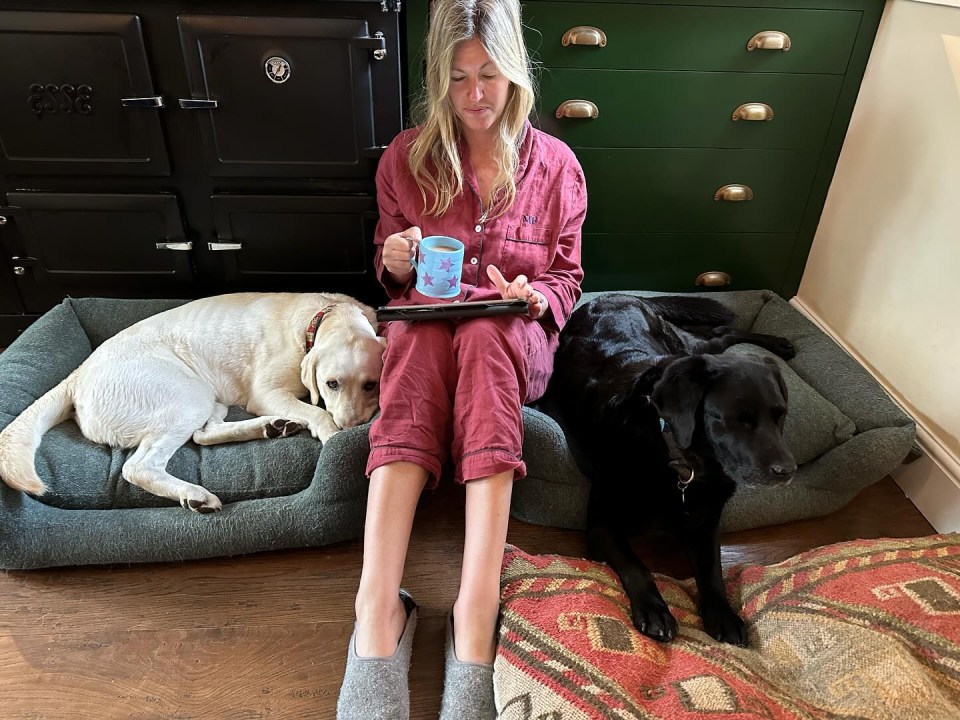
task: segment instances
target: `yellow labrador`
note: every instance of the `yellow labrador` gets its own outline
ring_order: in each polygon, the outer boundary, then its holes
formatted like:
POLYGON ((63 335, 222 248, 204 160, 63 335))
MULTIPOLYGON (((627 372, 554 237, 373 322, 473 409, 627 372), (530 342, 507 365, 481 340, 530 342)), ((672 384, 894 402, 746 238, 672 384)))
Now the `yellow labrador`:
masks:
POLYGON ((374 310, 343 294, 242 293, 203 298, 145 319, 104 342, 71 375, 31 405, 0 434, 0 477, 11 487, 39 496, 47 490, 35 470, 34 455, 46 430, 67 419, 74 418, 86 439, 122 448, 137 448, 123 465, 122 474, 127 481, 157 495, 179 501, 182 506, 201 513, 220 510, 221 500, 203 488, 171 476, 165 468, 173 453, 188 440, 207 445, 289 435, 306 428, 323 443, 338 430, 368 421, 377 409, 384 340, 377 336, 374 310), (228 405, 239 405, 260 417, 238 422, 224 422, 228 405), (322 397, 326 409, 316 406, 322 397), (310 403, 300 400, 309 394, 310 403))

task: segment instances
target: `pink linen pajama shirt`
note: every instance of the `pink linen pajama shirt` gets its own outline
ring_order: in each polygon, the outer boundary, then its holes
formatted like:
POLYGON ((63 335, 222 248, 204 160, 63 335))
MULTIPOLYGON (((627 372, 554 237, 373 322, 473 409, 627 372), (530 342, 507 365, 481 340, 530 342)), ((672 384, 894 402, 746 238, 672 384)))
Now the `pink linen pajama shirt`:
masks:
POLYGON ((509 282, 521 273, 548 299, 549 309, 539 321, 520 315, 452 320, 393 321, 389 324, 380 393, 380 412, 369 432, 371 450, 366 469, 368 475, 378 466, 397 461, 411 462, 427 470, 434 488, 451 452, 456 482, 470 481, 512 469, 516 480, 527 474, 522 458, 522 403, 538 399, 546 390, 560 333, 581 293, 580 238, 586 211, 586 188, 581 166, 565 143, 526 123, 519 156, 516 200, 506 213, 494 219, 483 220, 477 181, 464 142, 459 145, 465 188, 441 217, 424 215, 423 198, 407 164, 408 148, 420 129, 405 130, 392 141, 379 162, 376 180, 380 217, 375 234, 375 267, 392 305, 438 302, 416 292, 414 275, 403 285, 394 284, 381 261, 386 237, 418 225, 423 236, 442 235, 458 238, 465 246, 460 295, 449 302, 500 299, 500 293, 485 272, 487 265, 494 264, 509 282))

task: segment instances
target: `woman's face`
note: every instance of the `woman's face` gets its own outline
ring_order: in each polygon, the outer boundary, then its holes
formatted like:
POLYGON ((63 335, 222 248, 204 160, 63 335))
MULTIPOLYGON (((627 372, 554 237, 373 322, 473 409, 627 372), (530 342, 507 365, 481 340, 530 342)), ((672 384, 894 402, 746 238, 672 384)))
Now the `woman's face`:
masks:
POLYGON ((488 133, 496 127, 509 99, 510 81, 503 75, 492 61, 478 38, 472 38, 459 44, 455 51, 452 66, 448 96, 467 136, 488 133))

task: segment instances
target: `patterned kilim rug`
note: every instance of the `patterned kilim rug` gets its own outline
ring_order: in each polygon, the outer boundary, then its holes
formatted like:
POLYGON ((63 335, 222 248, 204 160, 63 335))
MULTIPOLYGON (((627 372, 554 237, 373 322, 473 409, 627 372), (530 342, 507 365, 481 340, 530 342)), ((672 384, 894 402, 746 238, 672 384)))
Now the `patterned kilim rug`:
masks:
POLYGON ((600 563, 558 556, 533 556, 508 546, 502 573, 502 621, 495 670, 496 698, 501 720, 564 720, 638 718, 718 720, 775 719, 960 720, 960 535, 848 542, 809 551, 773 566, 741 565, 727 571, 728 594, 750 627, 750 649, 721 644, 705 635, 695 607, 693 582, 657 576, 659 588, 681 625, 677 640, 664 646, 637 633, 630 622, 628 604, 616 574, 600 563))

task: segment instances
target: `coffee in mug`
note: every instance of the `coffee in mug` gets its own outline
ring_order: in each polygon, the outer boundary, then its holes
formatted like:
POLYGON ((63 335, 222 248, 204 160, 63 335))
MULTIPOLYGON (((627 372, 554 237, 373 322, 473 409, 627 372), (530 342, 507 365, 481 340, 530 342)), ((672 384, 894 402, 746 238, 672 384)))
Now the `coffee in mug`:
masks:
POLYGON ((417 273, 416 290, 423 295, 439 299, 455 298, 460 292, 464 247, 463 243, 454 238, 446 236, 429 236, 422 239, 418 246, 417 255, 413 263, 417 273))

